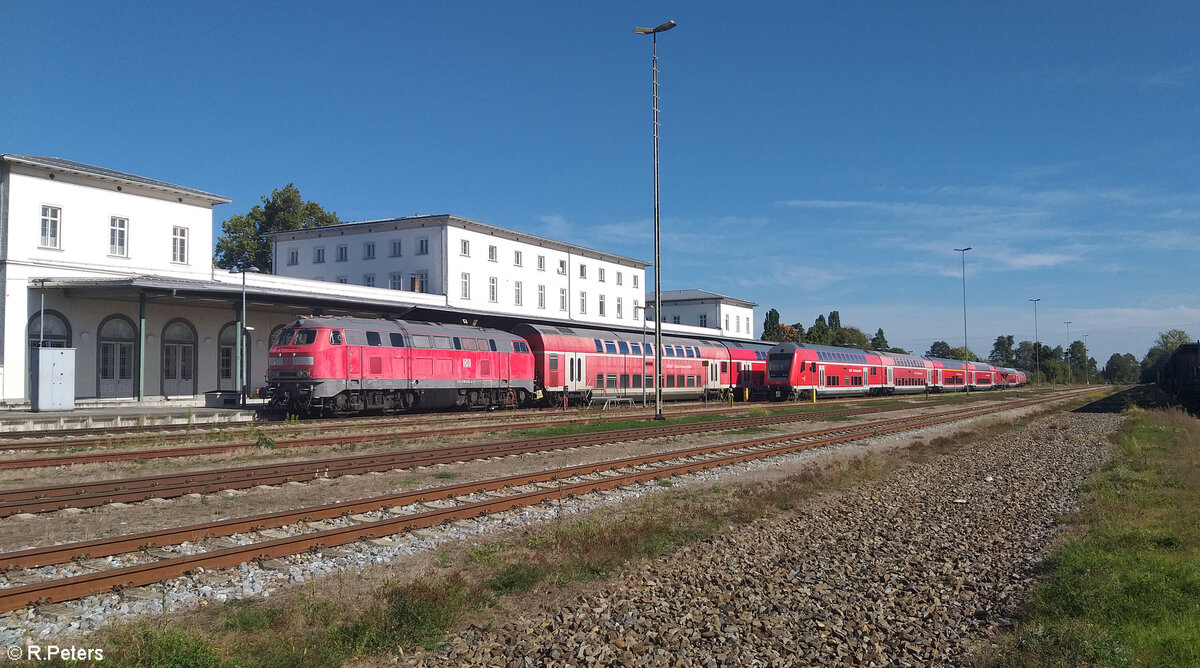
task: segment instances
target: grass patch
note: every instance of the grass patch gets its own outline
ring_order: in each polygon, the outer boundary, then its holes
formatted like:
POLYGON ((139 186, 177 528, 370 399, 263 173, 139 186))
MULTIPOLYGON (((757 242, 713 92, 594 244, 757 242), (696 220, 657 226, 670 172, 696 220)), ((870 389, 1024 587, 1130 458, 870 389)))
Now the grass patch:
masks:
POLYGON ((1045 565, 1044 581, 1034 591, 1017 630, 984 662, 993 665, 1109 665, 1200 666, 1200 422, 1179 411, 1146 411, 1132 409, 1126 427, 1114 438, 1121 453, 1102 471, 1093 477, 1082 490, 1084 505, 1078 516, 1071 518, 1073 539, 1045 565))

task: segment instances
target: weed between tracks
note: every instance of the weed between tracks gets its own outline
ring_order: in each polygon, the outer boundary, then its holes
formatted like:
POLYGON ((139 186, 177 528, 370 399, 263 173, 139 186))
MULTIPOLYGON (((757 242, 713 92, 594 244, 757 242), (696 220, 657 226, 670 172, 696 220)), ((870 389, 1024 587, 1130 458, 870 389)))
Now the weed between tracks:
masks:
POLYGON ((980 659, 980 664, 1002 666, 1046 665, 1165 666, 1200 666, 1200 422, 1177 410, 1149 412, 1133 409, 1125 429, 1115 437, 1121 454, 1082 489, 1083 510, 1070 520, 1073 536, 1062 551, 1046 564, 1043 583, 1033 591, 1032 601, 1013 635, 980 659))

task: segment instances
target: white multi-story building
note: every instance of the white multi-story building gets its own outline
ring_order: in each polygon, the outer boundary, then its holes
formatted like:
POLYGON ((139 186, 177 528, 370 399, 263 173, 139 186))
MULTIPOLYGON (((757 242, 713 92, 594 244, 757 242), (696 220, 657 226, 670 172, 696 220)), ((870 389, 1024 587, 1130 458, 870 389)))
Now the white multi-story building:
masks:
MULTIPOLYGON (((663 291, 661 298, 664 325, 678 325, 718 330, 720 337, 744 339, 754 339, 754 307, 758 304, 751 302, 697 289, 689 290, 663 291)), ((648 292, 645 298, 653 309, 654 296, 653 292, 648 292)))
POLYGON ((277 275, 445 296, 447 308, 456 311, 520 316, 540 320, 559 320, 618 327, 641 327, 643 316, 645 262, 449 215, 432 215, 369 221, 283 232, 272 234, 274 271, 277 275))

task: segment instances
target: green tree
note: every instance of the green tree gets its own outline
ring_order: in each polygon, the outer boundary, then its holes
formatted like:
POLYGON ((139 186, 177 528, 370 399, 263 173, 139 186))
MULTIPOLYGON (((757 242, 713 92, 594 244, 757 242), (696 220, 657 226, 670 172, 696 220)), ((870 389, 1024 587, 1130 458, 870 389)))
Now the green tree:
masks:
POLYGON ((842 328, 839 311, 835 310, 830 312, 827 323, 830 329, 836 332, 837 330, 842 328))
POLYGON ((882 329, 880 327, 870 341, 870 349, 877 351, 889 351, 890 347, 882 329))
POLYGON ((767 313, 764 319, 763 328, 761 339, 765 341, 787 341, 786 334, 780 323, 780 317, 779 313, 776 309, 772 308, 767 313))
POLYGON ((953 358, 953 350, 947 342, 943 341, 937 341, 933 343, 925 354, 926 357, 948 358, 946 359, 953 358))
POLYGON ((1016 356, 1014 348, 1014 335, 1002 335, 997 337, 987 361, 994 365, 1004 367, 1013 367, 1016 360, 1016 356))
POLYGON ((859 328, 852 327, 842 327, 834 332, 833 345, 866 350, 871 346, 867 336, 859 328))
POLYGON ((806 341, 810 343, 821 345, 831 345, 833 338, 833 332, 827 323, 824 315, 819 315, 813 325, 808 331, 806 335, 806 341))
POLYGON ((1172 352, 1180 345, 1193 341, 1185 330, 1173 329, 1165 331, 1160 331, 1155 341, 1142 360, 1140 365, 1142 382, 1156 382, 1158 371, 1172 352))
POLYGON ((951 348, 950 358, 965 361, 974 361, 979 360, 979 357, 972 351, 968 348, 960 347, 951 348))
POLYGON ((1112 353, 1102 372, 1104 379, 1113 384, 1128 384, 1137 382, 1139 374, 1139 365, 1136 357, 1129 353, 1123 354, 1112 353))
POLYGON ((327 212, 317 203, 304 201, 295 185, 290 183, 284 187, 273 191, 269 197, 265 195, 261 197, 262 203, 253 207, 248 213, 236 215, 222 223, 222 236, 218 239, 214 255, 214 265, 227 269, 253 266, 263 273, 270 273, 272 265, 272 245, 266 237, 268 233, 319 227, 341 223, 335 212, 327 212))
POLYGON ((801 343, 806 342, 806 335, 805 328, 799 323, 795 323, 790 326, 789 338, 787 340, 792 342, 801 343))

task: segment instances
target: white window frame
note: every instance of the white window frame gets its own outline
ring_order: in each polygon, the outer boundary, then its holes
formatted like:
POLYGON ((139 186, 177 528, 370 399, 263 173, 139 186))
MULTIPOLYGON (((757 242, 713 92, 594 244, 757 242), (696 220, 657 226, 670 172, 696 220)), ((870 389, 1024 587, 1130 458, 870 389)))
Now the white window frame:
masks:
POLYGON ((498 262, 498 250, 497 246, 493 245, 489 245, 488 250, 488 261, 493 262, 498 262))
POLYGON ((299 249, 292 249, 288 251, 288 255, 287 266, 294 266, 299 264, 299 249))
POLYGON ((523 255, 522 251, 518 250, 514 250, 514 266, 520 267, 523 266, 523 255))
POLYGON ((598 296, 598 317, 606 317, 606 296, 602 294, 598 296))
POLYGON ((390 257, 398 257, 402 256, 402 240, 395 239, 390 241, 390 257))
POLYGON ((314 247, 313 262, 315 264, 325 263, 325 248, 322 246, 314 247))
POLYGON ((616 318, 623 319, 623 297, 616 297, 616 318))
POLYGON ((41 212, 42 210, 39 246, 43 248, 61 249, 61 233, 62 211, 61 207, 49 205, 42 205, 41 212))
POLYGON ((587 293, 581 290, 580 295, 579 314, 586 314, 587 297, 587 293))
POLYGON ((470 300, 470 272, 462 272, 460 275, 460 298, 466 300, 470 300))
POLYGON ((598 267, 598 282, 606 282, 606 273, 604 267, 598 267))
POLYGON ((467 239, 461 239, 460 242, 460 256, 466 257, 470 257, 470 241, 467 239))
POLYGON ((634 274, 632 278, 632 287, 634 288, 638 288, 639 286, 639 279, 638 275, 634 274))
POLYGON ((172 235, 172 262, 176 264, 188 264, 188 228, 181 226, 173 226, 172 235))
POLYGON ((520 307, 518 306, 523 306, 523 285, 521 281, 514 281, 514 305, 520 307))
POLYGON ((497 277, 489 277, 489 303, 496 303, 498 300, 498 281, 497 277))
POLYGON ((557 274, 561 275, 567 275, 567 260, 559 260, 559 266, 557 274))
POLYGON ((568 310, 568 290, 565 288, 560 288, 559 293, 559 310, 564 312, 568 310))
POLYGON ((546 307, 546 285, 538 285, 538 308, 544 310, 546 307))
POLYGON ((389 274, 389 289, 396 290, 404 290, 404 285, 403 280, 404 276, 403 272, 393 272, 389 274))
POLYGON ((544 255, 537 255, 537 271, 545 271, 546 263, 546 259, 544 255))
POLYGON ((348 262, 348 244, 338 244, 335 249, 335 262, 348 262))
POLYGON ((418 278, 418 292, 423 293, 429 293, 429 271, 419 271, 412 274, 418 278))
POLYGON ((363 285, 367 287, 375 287, 376 283, 375 280, 375 276, 373 273, 363 274, 363 285))
POLYGON ((417 255, 425 255, 429 254, 429 242, 428 238, 422 238, 418 240, 418 244, 417 255))
POLYGON ((112 216, 110 219, 110 241, 109 256, 124 258, 128 258, 128 234, 129 226, 127 218, 112 216))
POLYGON ((367 260, 371 260, 375 259, 376 255, 375 250, 376 249, 375 242, 370 241, 364 242, 363 253, 363 259, 367 260))
POLYGON ((623 285, 623 274, 621 271, 617 271, 619 272, 616 272, 616 285, 621 286, 623 285))
POLYGON ((707 314, 702 313, 698 315, 698 323, 700 327, 707 328, 707 314))
POLYGON ((586 279, 587 275, 586 264, 579 264, 579 279, 586 279))

